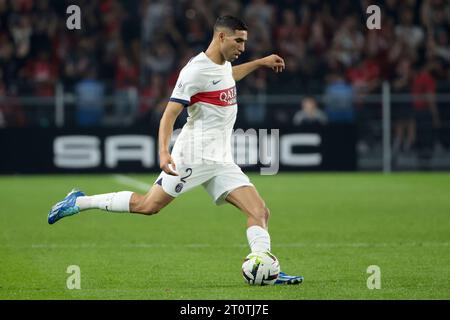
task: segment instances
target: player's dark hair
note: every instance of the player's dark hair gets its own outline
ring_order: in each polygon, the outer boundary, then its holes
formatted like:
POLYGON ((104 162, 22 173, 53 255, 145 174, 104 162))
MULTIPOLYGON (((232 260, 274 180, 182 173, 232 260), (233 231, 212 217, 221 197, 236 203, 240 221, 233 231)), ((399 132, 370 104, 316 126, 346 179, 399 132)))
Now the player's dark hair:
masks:
POLYGON ((241 19, 228 15, 224 15, 226 16, 222 16, 218 17, 215 23, 214 27, 214 31, 215 31, 219 28, 226 28, 234 32, 236 30, 240 30, 247 31, 248 29, 247 25, 241 19))

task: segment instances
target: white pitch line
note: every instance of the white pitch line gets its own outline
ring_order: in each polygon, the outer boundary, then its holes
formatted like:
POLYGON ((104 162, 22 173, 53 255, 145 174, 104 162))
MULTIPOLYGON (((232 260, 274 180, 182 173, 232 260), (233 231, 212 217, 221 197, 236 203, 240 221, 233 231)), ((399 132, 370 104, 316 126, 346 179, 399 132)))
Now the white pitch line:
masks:
POLYGON ((118 175, 113 175, 114 179, 119 183, 126 186, 139 189, 140 190, 146 192, 151 188, 151 185, 135 179, 129 177, 124 175, 116 174, 118 175))

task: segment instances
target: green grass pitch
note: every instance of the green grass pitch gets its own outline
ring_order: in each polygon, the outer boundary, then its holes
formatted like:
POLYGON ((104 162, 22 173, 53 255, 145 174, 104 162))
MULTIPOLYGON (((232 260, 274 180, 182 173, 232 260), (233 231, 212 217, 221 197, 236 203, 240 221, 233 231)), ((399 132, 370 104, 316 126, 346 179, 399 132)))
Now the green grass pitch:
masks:
MULTIPOLYGON (((252 287, 244 283, 240 270, 243 259, 249 252, 245 231, 246 217, 231 205, 216 207, 203 189, 198 188, 181 196, 158 214, 150 217, 123 213, 109 213, 93 210, 63 219, 54 225, 47 225, 47 215, 49 208, 75 186, 90 194, 127 190, 142 192, 141 189, 124 185, 112 175, 0 176, 0 299, 280 299, 287 300, 310 299, 450 299, 450 173, 403 173, 388 175, 374 173, 338 174, 305 174, 299 173, 270 176, 249 175, 271 210, 269 229, 272 240, 272 251, 279 259, 283 270, 288 273, 304 275, 305 281, 299 286, 252 287), (80 266, 81 289, 69 290, 66 285, 69 265, 80 266), (371 274, 366 271, 371 264, 379 266, 381 273, 381 289, 368 290, 367 281, 371 274)), ((129 175, 133 179, 152 184, 156 175, 129 175)))

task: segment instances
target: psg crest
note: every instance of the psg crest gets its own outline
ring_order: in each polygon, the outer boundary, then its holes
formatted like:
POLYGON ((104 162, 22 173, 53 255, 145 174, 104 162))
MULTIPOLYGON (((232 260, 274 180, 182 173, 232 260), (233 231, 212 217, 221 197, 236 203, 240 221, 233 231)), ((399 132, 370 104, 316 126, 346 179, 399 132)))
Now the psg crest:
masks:
POLYGON ((181 192, 181 189, 182 191, 184 185, 182 184, 184 183, 178 183, 175 188, 175 190, 177 193, 181 192))

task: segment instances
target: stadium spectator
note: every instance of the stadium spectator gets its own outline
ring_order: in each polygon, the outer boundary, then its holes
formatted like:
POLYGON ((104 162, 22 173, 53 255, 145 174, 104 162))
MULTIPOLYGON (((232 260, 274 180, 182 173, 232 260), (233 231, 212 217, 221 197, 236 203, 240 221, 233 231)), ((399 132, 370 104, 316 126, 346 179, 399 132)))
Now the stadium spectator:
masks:
POLYGON ((248 24, 249 27, 256 31, 250 35, 246 44, 247 55, 260 56, 264 55, 272 49, 271 39, 270 37, 270 33, 266 33, 263 25, 256 20, 250 20, 248 24))
POLYGON ((349 16, 350 17, 345 18, 341 26, 337 31, 333 39, 332 44, 331 53, 343 66, 349 67, 354 65, 361 61, 362 52, 364 47, 364 37, 358 26, 358 22, 357 18, 353 15, 349 16))
POLYGON ((301 32, 302 30, 297 23, 295 14, 293 10, 287 9, 283 11, 283 21, 281 25, 279 25, 276 31, 276 35, 278 43, 278 50, 283 56, 287 56, 294 57, 299 60, 303 58, 305 49, 304 46, 305 46, 303 37, 301 32))
POLYGON ((187 20, 186 29, 184 36, 187 45, 191 48, 196 52, 201 51, 207 44, 208 38, 208 34, 204 26, 204 22, 196 18, 192 18, 187 20))
POLYGON ((17 98, 15 87, 11 86, 9 92, 7 92, 5 83, 3 81, 0 76, 0 128, 11 127, 24 127, 27 125, 26 118, 25 114, 17 98))
POLYGON ((116 124, 121 125, 131 125, 138 112, 138 82, 139 76, 137 67, 130 57, 126 53, 121 53, 118 58, 115 82, 115 109, 114 118, 116 118, 116 124))
POLYGON ((395 76, 392 81, 392 93, 397 94, 406 95, 400 100, 394 100, 392 103, 392 116, 394 129, 393 150, 394 158, 401 151, 409 152, 415 141, 415 126, 414 111, 411 99, 406 99, 406 96, 411 94, 412 90, 412 86, 413 72, 411 62, 407 57, 403 57, 397 66, 395 72, 395 76))
POLYGON ((354 105, 353 107, 354 92, 353 87, 346 81, 345 77, 342 73, 342 71, 337 70, 327 76, 327 84, 324 93, 324 98, 325 110, 327 117, 330 122, 349 123, 354 122, 354 105))
MULTIPOLYGON (((446 132, 450 126, 450 106, 449 102, 444 99, 440 99, 436 101, 437 110, 439 111, 440 125, 438 129, 438 142, 437 147, 438 151, 441 151, 450 148, 450 135, 446 132)), ((436 88, 436 95, 444 95, 450 93, 450 64, 445 61, 441 59, 435 59, 436 66, 435 70, 436 88)))
MULTIPOLYGON (((32 84, 33 95, 41 98, 54 96, 58 70, 56 68, 50 61, 49 52, 42 50, 38 52, 36 59, 29 59, 27 64, 22 71, 25 73, 27 79, 31 80, 32 84)), ((29 123, 34 123, 42 127, 46 127, 51 126, 52 118, 54 113, 50 103, 42 104, 40 103, 27 108, 28 120, 29 123)))
POLYGON ((247 22, 253 21, 257 21, 262 32, 263 32, 267 35, 271 35, 275 15, 274 14, 274 9, 272 5, 265 0, 251 0, 249 4, 246 7, 244 11, 244 16, 247 22))
POLYGON ((395 28, 395 33, 398 40, 403 42, 407 45, 409 52, 415 52, 424 44, 425 34, 423 29, 421 26, 414 24, 414 11, 410 7, 404 6, 400 14, 400 23, 395 28))
POLYGON ((266 118, 267 110, 266 98, 267 82, 267 75, 264 69, 259 69, 244 79, 244 88, 240 92, 241 95, 252 95, 251 101, 247 101, 243 103, 243 111, 244 117, 247 123, 251 126, 261 126, 264 122, 266 118))
POLYGON ((172 14, 170 7, 166 1, 160 0, 146 0, 143 5, 145 12, 145 14, 142 20, 143 26, 142 24, 143 32, 142 34, 144 43, 146 45, 153 42, 156 35, 158 35, 158 32, 156 32, 160 26, 164 25, 164 22, 168 16, 171 16, 172 14))
POLYGON ((57 73, 58 71, 55 66, 51 63, 48 51, 41 50, 38 54, 36 60, 29 60, 27 67, 27 73, 28 77, 32 80, 35 85, 35 90, 34 94, 38 96, 45 97, 49 97, 54 95, 54 88, 57 78, 57 73))
POLYGON ((27 15, 12 14, 9 18, 9 25, 10 35, 12 36, 16 50, 16 59, 26 59, 30 56, 31 44, 31 37, 33 30, 31 22, 31 16, 27 15))
POLYGON ((326 124, 328 120, 326 115, 323 111, 319 109, 316 99, 312 97, 305 97, 301 102, 301 109, 296 112, 293 117, 293 122, 292 122, 294 126, 318 125, 322 125, 326 124))
POLYGON ((81 126, 97 126, 101 124, 104 113, 104 99, 105 89, 104 84, 97 79, 97 72, 93 66, 91 66, 87 69, 85 77, 76 84, 75 89, 77 104, 77 124, 81 126))
POLYGON ((144 63, 146 67, 149 74, 154 73, 160 73, 166 75, 168 75, 174 66, 175 62, 175 51, 168 41, 158 42, 158 45, 151 48, 144 58, 144 63))
POLYGON ((413 103, 415 115, 416 127, 416 143, 419 159, 423 160, 422 164, 429 160, 431 156, 437 136, 436 135, 437 131, 441 126, 441 122, 436 103, 436 83, 435 76, 432 74, 436 72, 436 61, 430 60, 421 66, 416 74, 413 78, 412 83, 413 103))
POLYGON ((365 99, 372 94, 379 94, 383 75, 383 71, 384 57, 378 46, 373 43, 366 42, 363 52, 365 59, 360 61, 360 63, 354 67, 348 68, 346 77, 347 76, 353 86, 354 92, 358 132, 358 150, 361 152, 367 152, 374 147, 376 143, 377 127, 371 124, 373 120, 381 118, 381 103, 376 101, 365 99))
POLYGON ((158 123, 159 123, 160 117, 163 111, 161 106, 166 102, 169 93, 167 93, 165 80, 163 76, 157 73, 151 75, 148 85, 144 86, 141 92, 141 97, 140 102, 139 113, 138 117, 141 124, 150 124, 156 128, 158 123))
POLYGON ((17 74, 22 64, 15 58, 15 48, 12 39, 5 33, 0 33, 0 72, 5 85, 7 87, 14 84, 17 80, 17 74))

